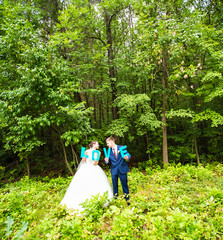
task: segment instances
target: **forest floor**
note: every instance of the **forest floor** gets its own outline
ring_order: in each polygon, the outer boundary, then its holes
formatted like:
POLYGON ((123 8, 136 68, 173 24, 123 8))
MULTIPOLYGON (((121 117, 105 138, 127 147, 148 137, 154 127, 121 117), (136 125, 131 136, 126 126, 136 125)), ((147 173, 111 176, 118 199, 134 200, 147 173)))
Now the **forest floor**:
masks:
MULTIPOLYGON (((0 239, 120 239, 223 239, 223 164, 212 164, 214 165, 201 166, 197 167, 189 165, 183 166, 179 165, 176 166, 170 165, 163 169, 156 170, 150 168, 140 171, 136 168, 132 168, 128 176, 131 206, 127 205, 122 195, 122 190, 120 185, 120 197, 116 200, 112 200, 108 207, 102 208, 107 198, 95 196, 92 200, 85 203, 86 211, 81 215, 73 214, 59 205, 72 178, 73 177, 34 177, 32 178, 24 177, 18 181, 0 185, 0 239)), ((105 172, 111 182, 109 170, 105 172)))

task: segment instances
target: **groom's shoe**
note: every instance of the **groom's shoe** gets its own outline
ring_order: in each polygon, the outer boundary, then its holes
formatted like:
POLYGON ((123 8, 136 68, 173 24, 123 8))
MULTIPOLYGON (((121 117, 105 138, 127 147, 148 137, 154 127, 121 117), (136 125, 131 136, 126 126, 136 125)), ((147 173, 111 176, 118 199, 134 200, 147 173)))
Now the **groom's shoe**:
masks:
POLYGON ((116 195, 115 193, 113 198, 116 199, 118 198, 118 194, 116 192, 116 195))
POLYGON ((128 200, 127 203, 128 207, 130 204, 130 202, 128 200))

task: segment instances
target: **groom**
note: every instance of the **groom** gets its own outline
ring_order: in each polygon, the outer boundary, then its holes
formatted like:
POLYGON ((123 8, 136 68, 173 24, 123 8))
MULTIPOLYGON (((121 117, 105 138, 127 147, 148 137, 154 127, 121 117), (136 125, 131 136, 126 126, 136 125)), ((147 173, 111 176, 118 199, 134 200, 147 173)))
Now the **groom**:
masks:
POLYGON ((120 179, 122 186, 123 192, 125 196, 125 198, 129 206, 129 191, 127 179, 127 172, 129 172, 129 169, 126 161, 130 160, 131 156, 130 154, 126 155, 126 153, 123 158, 120 153, 119 149, 124 146, 120 146, 115 144, 115 140, 112 136, 106 139, 107 146, 112 149, 111 150, 109 158, 105 157, 105 162, 107 165, 110 161, 111 167, 111 174, 113 186, 113 190, 114 196, 116 199, 118 195, 118 178, 120 179))

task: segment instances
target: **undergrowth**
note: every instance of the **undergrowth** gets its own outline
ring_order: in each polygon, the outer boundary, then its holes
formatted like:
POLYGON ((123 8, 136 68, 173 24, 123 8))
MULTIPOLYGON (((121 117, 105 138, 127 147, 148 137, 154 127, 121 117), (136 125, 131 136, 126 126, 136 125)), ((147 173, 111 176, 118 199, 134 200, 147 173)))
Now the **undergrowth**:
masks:
MULTIPOLYGON (((103 206, 106 201, 106 196, 102 197, 96 196, 84 203, 86 209, 83 214, 77 214, 65 209, 59 205, 72 178, 73 177, 62 178, 62 177, 50 179, 49 177, 39 178, 32 178, 24 177, 19 181, 1 186, 0 191, 0 239, 104 239, 108 240, 123 239, 183 239, 187 240, 192 239, 222 239, 223 235, 223 190, 223 165, 220 164, 216 165, 207 165, 205 168, 201 166, 197 167, 189 165, 184 166, 178 165, 177 166, 169 165, 163 169, 156 170, 147 168, 144 173, 134 167, 128 175, 130 192, 131 206, 127 205, 121 193, 122 190, 119 184, 120 197, 116 200, 112 200, 107 207, 103 206)), ((110 173, 106 172, 110 180, 110 173)))

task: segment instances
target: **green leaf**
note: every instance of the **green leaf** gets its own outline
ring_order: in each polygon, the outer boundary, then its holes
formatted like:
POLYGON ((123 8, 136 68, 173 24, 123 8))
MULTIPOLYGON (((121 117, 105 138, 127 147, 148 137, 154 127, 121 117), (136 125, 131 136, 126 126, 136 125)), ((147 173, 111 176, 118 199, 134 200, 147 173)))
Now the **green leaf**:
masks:
POLYGON ((13 216, 7 216, 7 220, 5 222, 6 226, 5 230, 6 232, 6 236, 9 236, 12 232, 12 226, 14 222, 13 218, 11 217, 13 216))
POLYGON ((28 228, 28 222, 26 221, 25 220, 22 224, 22 228, 16 233, 15 238, 16 239, 21 239, 23 237, 24 233, 28 228))

